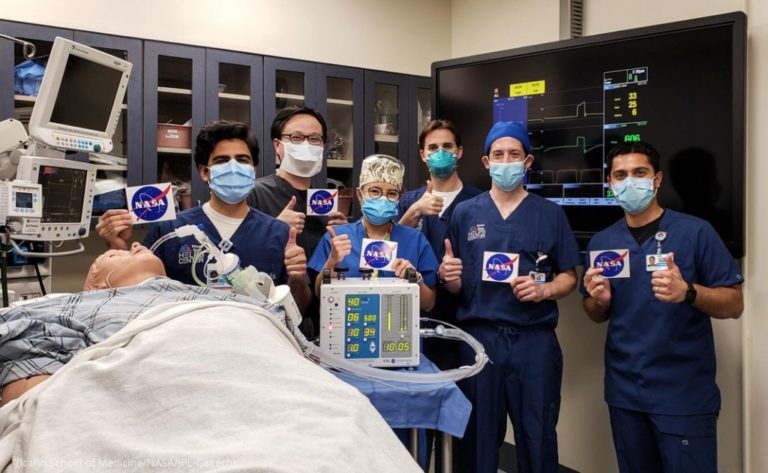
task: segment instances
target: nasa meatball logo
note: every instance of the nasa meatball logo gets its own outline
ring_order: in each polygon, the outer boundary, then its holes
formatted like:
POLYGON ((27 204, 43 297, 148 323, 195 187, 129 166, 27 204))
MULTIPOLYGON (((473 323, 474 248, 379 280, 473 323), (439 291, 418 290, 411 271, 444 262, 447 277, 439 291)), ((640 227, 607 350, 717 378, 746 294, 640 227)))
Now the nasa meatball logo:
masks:
POLYGON ((517 276, 519 268, 518 266, 519 254, 492 252, 484 252, 484 260, 483 265, 484 269, 483 276, 483 281, 496 282, 509 282, 517 276))
POLYGON ((133 216, 134 223, 140 223, 174 219, 175 213, 171 184, 166 182, 165 184, 151 185, 132 187, 126 188, 127 200, 129 204, 129 209, 133 216))
POLYGON ((397 243, 383 240, 379 240, 363 239, 363 248, 361 254, 360 268, 365 268, 378 270, 391 269, 393 262, 396 257, 397 243))
POLYGON ((377 241, 369 244, 364 250, 364 257, 367 264, 375 269, 380 269, 388 265, 392 260, 390 247, 387 244, 381 241, 377 241))
POLYGON ((331 192, 321 189, 310 193, 308 204, 309 205, 308 214, 321 215, 326 215, 333 211, 335 206, 336 200, 337 192, 331 192))
POLYGON ((591 251, 590 258, 592 262, 591 266, 595 268, 603 268, 602 276, 608 278, 624 278, 629 277, 630 273, 629 268, 629 249, 613 250, 591 251))

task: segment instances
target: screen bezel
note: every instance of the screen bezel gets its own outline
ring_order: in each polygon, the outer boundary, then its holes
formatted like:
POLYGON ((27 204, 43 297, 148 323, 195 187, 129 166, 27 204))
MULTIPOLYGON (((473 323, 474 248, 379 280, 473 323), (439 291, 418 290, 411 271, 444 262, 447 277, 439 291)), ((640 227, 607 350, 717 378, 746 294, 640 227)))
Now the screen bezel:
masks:
MULTIPOLYGON (((731 229, 732 238, 723 238, 724 243, 735 258, 742 258, 744 254, 744 181, 746 102, 746 15, 742 11, 664 24, 559 41, 489 53, 436 62, 432 64, 432 117, 451 118, 441 116, 439 99, 440 81, 440 72, 445 70, 507 60, 553 52, 559 52, 624 41, 666 35, 673 33, 724 26, 731 26, 732 38, 732 68, 731 72, 733 88, 730 92, 733 106, 731 110, 731 134, 732 138, 731 155, 731 177, 730 190, 740 193, 740 198, 734 198, 729 210, 734 217, 731 229)), ((574 230, 575 235, 583 248, 594 233, 574 230)))
POLYGON ((46 130, 50 130, 68 134, 110 141, 116 130, 121 111, 129 77, 132 67, 131 63, 111 55, 64 38, 56 37, 49 58, 38 96, 35 102, 29 124, 30 135, 48 145, 56 146, 55 142, 48 142, 46 130), (88 129, 51 121, 51 117, 56 103, 68 61, 71 55, 121 72, 122 76, 115 91, 106 127, 102 130, 88 129))

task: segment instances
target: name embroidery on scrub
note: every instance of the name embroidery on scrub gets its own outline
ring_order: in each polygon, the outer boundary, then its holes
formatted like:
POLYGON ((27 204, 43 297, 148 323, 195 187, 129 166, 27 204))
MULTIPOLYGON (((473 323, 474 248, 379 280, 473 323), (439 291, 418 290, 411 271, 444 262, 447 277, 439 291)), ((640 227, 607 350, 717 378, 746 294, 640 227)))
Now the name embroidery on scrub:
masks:
POLYGON ((195 245, 185 244, 180 246, 178 254, 178 264, 191 264, 194 260, 195 256, 201 251, 202 245, 195 245))
POLYGON ((469 226, 469 230, 467 236, 467 241, 473 241, 478 239, 482 239, 486 238, 486 232, 484 224, 479 224, 475 225, 469 226))

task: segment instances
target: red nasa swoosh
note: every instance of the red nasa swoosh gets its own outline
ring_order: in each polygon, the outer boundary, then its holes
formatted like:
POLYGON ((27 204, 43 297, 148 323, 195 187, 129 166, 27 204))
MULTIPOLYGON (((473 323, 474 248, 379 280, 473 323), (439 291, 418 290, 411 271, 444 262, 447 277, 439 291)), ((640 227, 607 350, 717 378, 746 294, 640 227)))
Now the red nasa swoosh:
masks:
POLYGON ((609 261, 609 263, 614 263, 624 259, 627 255, 629 251, 627 250, 623 255, 619 255, 619 256, 609 261))
POLYGON ((509 261, 501 264, 500 266, 507 267, 512 265, 517 261, 518 257, 514 257, 516 258, 512 259, 509 261))
POLYGON ((338 190, 337 192, 330 195, 329 197, 322 200, 323 204, 325 204, 334 199, 338 193, 338 190))
MULTIPOLYGON (((148 202, 156 202, 161 199, 165 197, 169 192, 171 188, 171 187, 170 183, 167 188, 159 195, 149 200, 148 202)), ((142 214, 137 216, 137 220, 141 220, 144 215, 151 209, 147 208, 142 213, 142 214)))

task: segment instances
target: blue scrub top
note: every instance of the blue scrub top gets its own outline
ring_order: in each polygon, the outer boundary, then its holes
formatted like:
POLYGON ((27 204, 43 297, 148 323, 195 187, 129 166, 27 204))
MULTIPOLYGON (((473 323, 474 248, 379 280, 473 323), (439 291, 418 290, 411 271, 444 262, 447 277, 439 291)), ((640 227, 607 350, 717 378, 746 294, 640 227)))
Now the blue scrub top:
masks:
POLYGON ((558 320, 558 309, 555 301, 519 302, 508 283, 482 281, 483 265, 484 251, 515 253, 520 255, 518 275, 523 276, 534 270, 539 253, 546 254, 549 258, 539 265, 539 272, 545 272, 547 282, 551 281, 557 274, 575 268, 580 262, 579 249, 565 215, 560 206, 534 194, 528 194, 511 215, 503 220, 488 191, 458 205, 450 223, 449 234, 455 256, 461 259, 463 263, 461 301, 457 314, 458 321, 484 320, 507 323, 518 326, 548 325, 554 328, 558 320))
MULTIPOLYGON (((268 273, 276 284, 283 284, 287 282, 287 274, 284 264, 284 255, 289 233, 289 225, 250 207, 243 221, 229 240, 234 245, 227 251, 237 255, 240 259, 240 267, 244 268, 251 265, 261 272, 268 273)), ((199 244, 195 238, 191 236, 182 238, 174 238, 162 243, 155 253, 163 261, 168 278, 190 284, 196 284, 192 276, 192 261, 199 244)), ((221 242, 222 238, 201 207, 196 207, 178 213, 176 220, 159 222, 153 225, 144 239, 144 245, 149 247, 162 236, 182 226, 190 224, 199 226, 212 242, 217 245, 221 242)), ((196 274, 202 281, 206 281, 204 267, 205 257, 201 257, 196 268, 196 274)))
MULTIPOLYGON (((459 203, 481 194, 482 190, 465 182, 462 189, 450 205, 446 208, 441 216, 429 216, 420 218, 416 228, 424 234, 437 258, 438 262, 442 260, 445 252, 444 239, 448 237, 449 222, 456 207, 459 203)), ((455 321, 455 316, 458 305, 458 297, 444 289, 442 285, 438 284, 437 288, 436 302, 434 308, 428 312, 423 312, 426 316, 451 322, 455 321)), ((401 198, 398 207, 400 217, 417 201, 421 198, 426 191, 426 185, 404 194, 401 198)))
MULTIPOLYGON (((652 237, 641 246, 630 233, 625 218, 592 237, 587 249, 585 267, 589 267, 589 251, 629 249, 630 278, 611 278, 612 298, 605 354, 605 399, 609 405, 626 409, 665 415, 692 415, 718 412, 720 408, 720 393, 715 381, 716 363, 714 343, 710 316, 686 303, 669 304, 659 301, 652 295, 651 272, 646 271, 645 255, 657 253, 657 241, 652 237)), ((674 259, 685 281, 709 287, 731 286, 743 282, 743 277, 734 260, 710 224, 698 218, 666 209, 659 226, 659 231, 666 232, 666 238, 662 243, 662 253, 674 252, 674 259)), ((582 279, 580 291, 587 296, 582 279)))
MULTIPOLYGON (((391 231, 390 240, 398 243, 397 257, 408 260, 422 276, 425 284, 429 286, 435 286, 438 263, 424 235, 417 230, 410 227, 394 224, 391 231)), ((361 273, 359 272, 360 256, 363 238, 366 238, 362 219, 352 223, 333 227, 337 236, 344 234, 349 235, 352 246, 351 253, 345 257, 339 266, 348 268, 347 277, 359 277, 361 273)), ((308 264, 311 281, 315 279, 317 274, 321 272, 330 253, 330 236, 327 232, 320 241, 308 264)), ((381 277, 395 277, 394 271, 381 271, 377 274, 381 277)))

